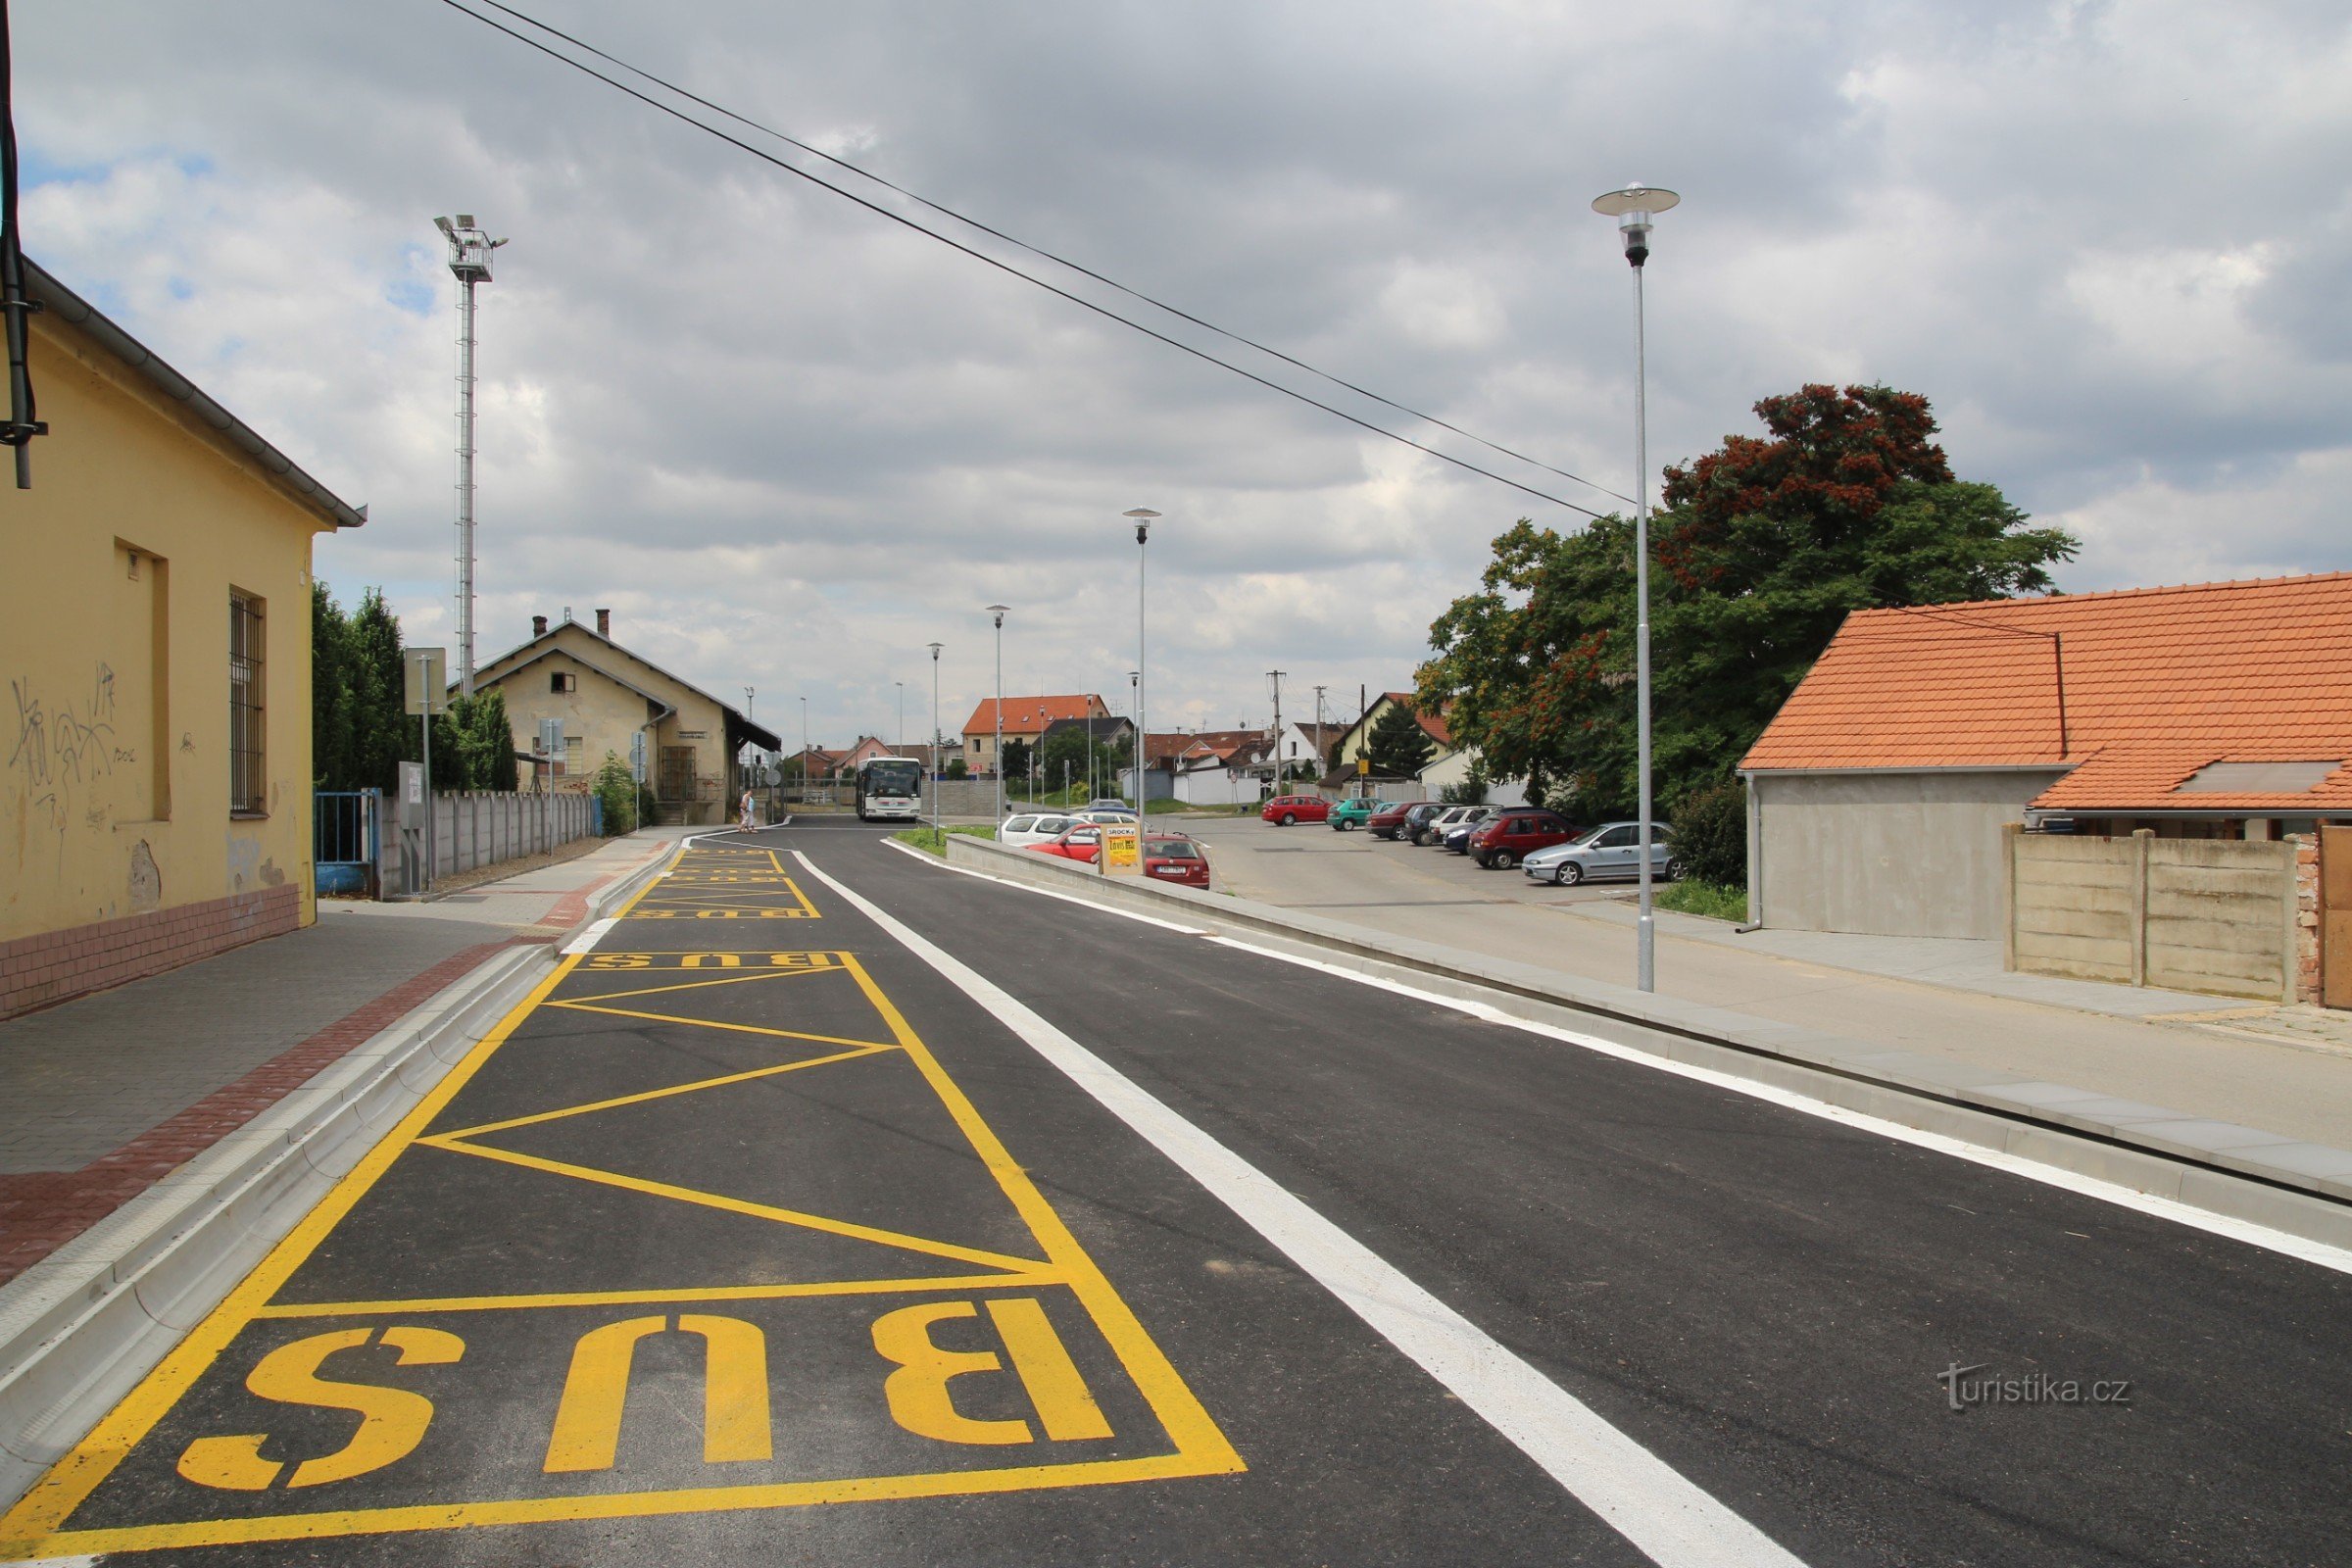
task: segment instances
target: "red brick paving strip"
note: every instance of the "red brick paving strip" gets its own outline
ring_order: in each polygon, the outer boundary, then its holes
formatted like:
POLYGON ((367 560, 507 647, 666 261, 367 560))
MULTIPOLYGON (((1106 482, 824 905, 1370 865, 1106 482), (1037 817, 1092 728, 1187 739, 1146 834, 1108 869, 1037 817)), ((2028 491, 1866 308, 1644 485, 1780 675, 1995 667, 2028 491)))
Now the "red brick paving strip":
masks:
POLYGON ((348 1053, 517 939, 480 944, 442 960, 80 1170, 0 1175, 0 1285, 7 1282, 93 1225, 152 1184, 239 1128, 348 1053))

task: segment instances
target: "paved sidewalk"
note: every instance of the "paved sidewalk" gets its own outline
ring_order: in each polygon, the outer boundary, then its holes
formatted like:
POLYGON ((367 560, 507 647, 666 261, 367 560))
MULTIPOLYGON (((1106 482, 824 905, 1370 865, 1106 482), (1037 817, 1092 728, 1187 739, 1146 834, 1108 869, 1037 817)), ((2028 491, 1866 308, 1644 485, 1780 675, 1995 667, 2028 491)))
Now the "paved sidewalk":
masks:
MULTIPOLYGON (((1657 973, 1660 994, 1983 1069, 2161 1106, 2338 1149, 2352 1149, 2352 1029, 2317 1009, 2265 1007, 2228 999, 2001 972, 1996 945, 1766 932, 1739 935, 1727 924, 1660 910, 1657 973)), ((1341 834, 1282 832, 1241 821, 1187 824, 1208 843, 1216 885, 1240 897, 1488 956, 1625 986, 1633 983, 1635 911, 1616 891, 1540 889, 1516 873, 1480 872, 1455 857, 1341 834)))
POLYGON ((12 1278, 498 953, 519 942, 555 942, 584 918, 590 896, 668 850, 684 830, 648 829, 578 858, 436 903, 382 904, 322 900, 315 926, 0 1024, 0 1284, 12 1278))

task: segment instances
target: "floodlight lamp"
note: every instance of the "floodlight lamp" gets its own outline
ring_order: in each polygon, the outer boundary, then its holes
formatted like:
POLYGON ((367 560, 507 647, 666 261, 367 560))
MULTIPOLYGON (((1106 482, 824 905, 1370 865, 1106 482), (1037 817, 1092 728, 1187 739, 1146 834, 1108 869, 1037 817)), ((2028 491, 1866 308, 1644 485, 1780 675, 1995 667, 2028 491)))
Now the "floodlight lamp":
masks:
POLYGON ((446 237, 455 238, 454 227, 450 219, 445 216, 438 216, 433 220, 436 226, 446 237))
POLYGON ((474 215, 460 214, 456 220, 458 226, 467 229, 473 229, 476 225, 474 215))

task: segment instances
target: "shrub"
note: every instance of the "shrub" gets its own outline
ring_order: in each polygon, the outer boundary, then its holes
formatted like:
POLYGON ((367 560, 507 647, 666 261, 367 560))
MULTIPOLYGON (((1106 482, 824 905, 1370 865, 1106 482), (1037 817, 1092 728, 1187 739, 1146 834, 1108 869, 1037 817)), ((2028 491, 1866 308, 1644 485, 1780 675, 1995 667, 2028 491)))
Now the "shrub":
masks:
POLYGON ((609 750, 592 783, 592 791, 602 804, 604 836, 619 836, 633 831, 637 824, 636 785, 628 766, 609 750))
POLYGON ((1746 880, 1746 805, 1744 788, 1733 780, 1694 791, 1686 798, 1672 819, 1673 855, 1684 876, 1724 887, 1744 888, 1746 880))

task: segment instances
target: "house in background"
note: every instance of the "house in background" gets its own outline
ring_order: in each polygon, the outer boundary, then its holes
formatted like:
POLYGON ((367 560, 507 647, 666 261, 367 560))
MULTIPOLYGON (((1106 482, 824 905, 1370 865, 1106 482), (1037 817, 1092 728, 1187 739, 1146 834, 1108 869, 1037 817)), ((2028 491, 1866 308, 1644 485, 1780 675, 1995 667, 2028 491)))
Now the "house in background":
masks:
POLYGON ((1770 926, 1878 934, 1989 939, 2005 935, 2013 849, 2004 842, 2006 824, 2118 839, 2143 829, 2163 840, 2272 840, 2352 820, 2352 572, 2325 575, 1854 612, 1740 765, 1749 789, 1749 883, 1752 916, 1770 926))
MULTIPOLYGON (((1003 703, 1002 736, 1007 741, 1018 739, 1034 748, 1054 721, 1091 716, 1102 721, 1109 718, 1109 710, 1099 695, 1088 694, 1004 697, 1003 703)), ((998 700, 982 699, 961 730, 966 763, 974 775, 992 775, 997 768, 998 700)))
POLYGON ((28 261, 29 368, 50 432, 31 446, 32 489, 8 493, 8 569, 0 575, 0 646, 8 678, 7 734, 0 738, 0 1018, 313 923, 312 558, 314 535, 361 525, 365 516, 53 276, 28 261))
POLYGON ((1262 729, 1237 729, 1218 731, 1201 731, 1178 738, 1184 743, 1170 752, 1172 798, 1196 806, 1249 804, 1266 797, 1274 774, 1273 744, 1262 729))
POLYGON ((730 706, 611 640, 611 611, 599 608, 594 631, 565 615, 552 627, 547 616, 533 616, 531 639, 491 661, 476 673, 476 691, 502 691, 518 753, 536 753, 541 720, 558 719, 564 724, 564 754, 553 770, 557 789, 587 790, 608 753, 626 764, 640 736, 643 740, 647 783, 656 797, 658 821, 711 826, 726 820, 746 781, 741 760, 747 744, 772 751, 780 747, 779 737, 730 706))

